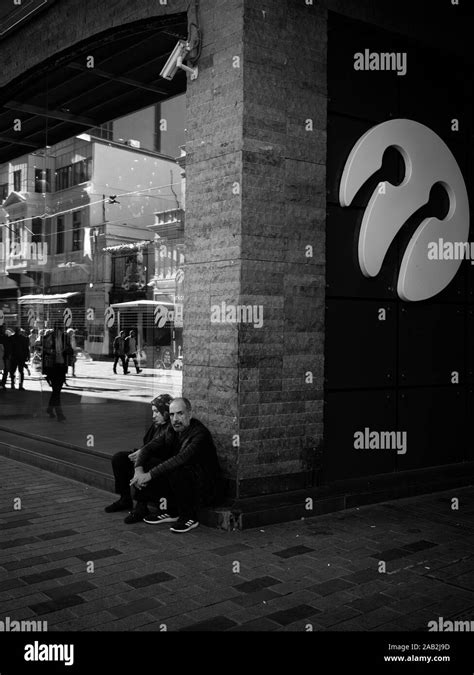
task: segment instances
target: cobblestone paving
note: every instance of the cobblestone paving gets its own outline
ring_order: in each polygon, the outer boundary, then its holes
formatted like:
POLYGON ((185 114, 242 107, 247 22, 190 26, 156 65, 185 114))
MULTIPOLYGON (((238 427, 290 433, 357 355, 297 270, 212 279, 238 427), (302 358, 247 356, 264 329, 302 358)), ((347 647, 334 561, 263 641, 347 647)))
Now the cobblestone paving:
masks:
POLYGON ((0 504, 0 605, 2 618, 47 620, 49 631, 197 631, 342 631, 427 630, 427 622, 438 618, 474 620, 474 487, 378 504, 312 518, 243 531, 226 532, 202 526, 184 535, 170 532, 167 525, 123 524, 124 513, 107 514, 102 510, 115 496, 100 490, 0 456, 3 489, 0 504), (21 499, 21 510, 14 509, 17 498, 21 499))

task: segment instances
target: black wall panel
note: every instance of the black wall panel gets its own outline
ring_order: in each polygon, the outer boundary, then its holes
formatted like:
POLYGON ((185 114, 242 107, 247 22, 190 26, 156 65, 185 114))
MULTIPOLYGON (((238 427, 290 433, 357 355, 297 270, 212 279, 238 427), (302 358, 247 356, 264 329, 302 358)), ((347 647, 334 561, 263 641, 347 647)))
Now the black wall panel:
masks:
MULTIPOLYGON (((474 257, 471 265, 471 261, 465 261, 463 264, 464 271, 467 279, 467 300, 471 305, 474 304, 474 257)), ((471 203, 471 212, 474 208, 474 197, 471 203)), ((471 241, 474 241, 474 232, 471 235, 471 241)), ((473 246, 473 252, 474 250, 474 244, 473 246)))
POLYGON ((387 302, 347 300, 339 300, 328 303, 326 315, 326 357, 328 365, 326 369, 326 387, 330 389, 385 387, 393 385, 396 375, 396 307, 394 303, 387 302), (379 317, 386 317, 380 321, 379 317))
POLYGON ((450 142, 460 142, 465 148, 468 138, 470 105, 467 99, 465 84, 473 75, 458 62, 453 65, 453 59, 448 57, 442 51, 426 50, 405 42, 408 66, 406 75, 398 77, 399 95, 399 104, 397 116, 421 121, 426 124, 436 133, 450 142), (452 132, 451 123, 453 119, 459 119, 459 131, 452 132))
MULTIPOLYGON (((466 376, 468 384, 474 384, 474 307, 468 306, 466 321, 466 376)), ((474 418, 474 408, 472 412, 473 420, 474 418)))
POLYGON ((474 185, 473 78, 454 55, 417 44, 411 40, 329 12, 327 197, 328 207, 326 247, 327 271, 325 362, 325 447, 323 483, 340 479, 460 462, 474 458, 469 428, 474 416, 474 266, 464 261, 452 282, 436 297, 424 302, 405 303, 397 297, 396 286, 401 260, 407 244, 420 222, 428 216, 445 217, 448 202, 446 192, 440 185, 432 188, 429 202, 406 222, 388 250, 379 276, 367 280, 360 271, 357 254, 359 230, 364 210, 376 185, 384 179, 398 185, 406 171, 399 152, 390 148, 384 155, 382 168, 360 189, 350 208, 339 207, 339 185, 344 165, 355 142, 371 127, 393 118, 410 118, 428 126, 448 144, 462 171, 470 199, 471 213, 474 206, 474 185), (407 431, 407 454, 356 453, 353 446, 353 430, 366 428, 407 431), (407 75, 399 76, 394 72, 354 72, 354 54, 368 49, 374 52, 407 52, 407 75), (386 323, 376 321, 376 309, 388 307, 386 323), (459 119, 459 132, 452 131, 452 119, 459 119), (452 383, 452 371, 459 372, 459 384, 452 383))
POLYGON ((453 387, 432 387, 400 390, 398 404, 398 426, 407 432, 407 452, 403 455, 397 454, 397 470, 403 470, 461 462, 467 458, 468 429, 466 415, 466 387, 451 386, 453 387))
POLYGON ((469 386, 467 391, 466 412, 466 420, 467 430, 466 434, 467 438, 466 447, 466 461, 474 461, 474 444, 472 431, 472 427, 474 423, 474 388, 469 386))
POLYGON ((465 333, 465 325, 466 319, 464 305, 413 303, 399 303, 399 337, 398 341, 400 382, 401 386, 424 385, 447 385, 456 380, 456 376, 451 377, 453 372, 459 373, 459 383, 466 384, 465 333))
POLYGON ((341 480, 395 471, 397 451, 367 448, 354 449, 354 434, 367 428, 371 431, 389 431, 396 430, 396 397, 391 391, 384 391, 360 391, 328 393, 326 399, 325 432, 331 441, 330 447, 326 447, 323 460, 321 481, 325 484, 335 480, 341 480))
MULTIPOLYGON (((383 31, 374 31, 364 23, 353 21, 347 21, 339 16, 337 22, 329 20, 329 59, 330 77, 337 86, 330 86, 328 109, 330 113, 341 113, 368 120, 374 120, 374 114, 384 119, 395 115, 398 105, 398 75, 392 73, 374 72, 354 70, 354 53, 364 53, 365 48, 371 51, 387 51, 387 33, 383 31)), ((394 44, 392 35, 390 41, 394 44)), ((402 43, 397 43, 397 49, 402 43)))

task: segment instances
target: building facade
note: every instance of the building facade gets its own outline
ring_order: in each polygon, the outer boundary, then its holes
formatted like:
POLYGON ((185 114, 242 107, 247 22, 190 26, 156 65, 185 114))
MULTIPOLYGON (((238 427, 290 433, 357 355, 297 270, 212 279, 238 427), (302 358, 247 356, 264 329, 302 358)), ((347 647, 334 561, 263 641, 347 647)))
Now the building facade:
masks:
MULTIPOLYGON (((232 514, 254 513, 247 523, 257 523, 264 507, 267 520, 312 514, 472 480, 473 456, 468 432, 472 398, 472 266, 464 262, 428 268, 414 245, 425 219, 433 218, 433 241, 449 238, 445 219, 459 218, 458 231, 468 239, 472 201, 472 56, 459 7, 449 2, 441 9, 423 2, 417 9, 399 2, 283 0, 203 0, 197 9, 180 0, 161 4, 147 0, 132 9, 125 0, 114 3, 113 15, 100 5, 90 8, 65 0, 34 16, 29 25, 48 37, 42 55, 24 49, 28 31, 20 26, 3 40, 0 51, 7 67, 0 76, 2 147, 6 157, 16 142, 35 143, 42 119, 59 118, 54 134, 66 134, 65 124, 103 123, 111 117, 106 101, 110 95, 128 115, 134 106, 186 93, 186 213, 181 244, 181 216, 148 222, 149 241, 166 229, 169 238, 158 250, 174 272, 150 275, 148 288, 173 302, 183 295, 183 391, 216 437, 221 463, 228 479, 232 514), (171 83, 157 77, 178 38, 190 38, 198 78, 180 71, 171 83), (86 92, 98 76, 86 58, 105 59, 102 40, 124 61, 120 76, 110 63, 100 67, 105 89, 90 107, 86 92), (46 67, 54 67, 54 105, 44 103, 31 81, 34 74, 44 82, 46 67), (408 208, 403 221, 385 232, 382 244, 366 210, 384 224, 384 208, 401 215, 408 208), (356 155, 366 133, 393 120, 396 124, 378 131, 357 172, 346 161, 356 155), (437 149, 428 170, 418 151, 421 137, 431 134, 437 149), (32 134, 15 137, 11 127, 22 111, 31 115, 32 134), (394 188, 413 174, 415 184, 407 202, 394 188), (73 67, 80 74, 68 88, 63 73, 73 67), (184 292, 173 290, 172 274, 184 279, 184 292), (415 136, 401 119, 420 124, 415 136), (449 175, 432 170, 437 165, 451 167, 449 175), (73 15, 74 31, 63 31, 73 15), (421 297, 426 286, 438 291, 421 297), (203 40, 194 43, 196 25, 203 40)), ((19 189, 9 195, 13 219, 26 207, 19 189)), ((183 205, 153 210, 177 215, 183 205)))
POLYGON ((169 204, 169 189, 160 186, 176 185, 177 192, 171 196, 176 206, 180 206, 181 179, 179 166, 171 159, 152 151, 140 149, 140 141, 133 139, 120 143, 83 134, 49 147, 46 151, 25 155, 0 167, 3 192, 2 258, 0 262, 0 282, 6 287, 2 289, 7 325, 40 329, 62 314, 61 305, 52 306, 47 300, 50 295, 67 298, 71 316, 71 325, 79 334, 83 348, 92 355, 101 356, 110 354, 110 334, 104 327, 103 317, 106 307, 129 296, 146 298, 153 296, 147 282, 156 272, 160 276, 160 257, 154 255, 153 233, 149 225, 169 204))

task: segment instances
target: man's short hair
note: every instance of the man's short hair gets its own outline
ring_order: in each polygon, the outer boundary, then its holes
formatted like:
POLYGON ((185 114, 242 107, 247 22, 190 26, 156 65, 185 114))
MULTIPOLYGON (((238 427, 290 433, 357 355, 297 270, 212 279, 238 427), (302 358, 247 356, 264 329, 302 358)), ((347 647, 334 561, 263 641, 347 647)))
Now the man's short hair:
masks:
POLYGON ((172 400, 172 402, 181 401, 183 401, 188 412, 190 412, 192 411, 192 407, 191 403, 188 398, 182 397, 177 397, 172 400))

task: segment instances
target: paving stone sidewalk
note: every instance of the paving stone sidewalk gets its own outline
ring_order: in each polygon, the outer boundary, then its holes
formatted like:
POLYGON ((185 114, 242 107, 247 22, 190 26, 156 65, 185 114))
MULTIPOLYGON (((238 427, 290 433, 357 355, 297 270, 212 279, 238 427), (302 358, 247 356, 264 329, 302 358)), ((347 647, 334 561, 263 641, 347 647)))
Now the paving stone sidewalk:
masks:
POLYGON ((114 499, 109 493, 0 456, 2 491, 0 506, 0 614, 13 620, 32 619, 47 621, 49 631, 167 631, 190 630, 223 631, 345 631, 426 630, 429 620, 448 619, 474 620, 474 488, 469 487, 431 495, 394 501, 252 530, 228 532, 201 527, 186 534, 171 533, 166 525, 123 525, 124 513, 106 514, 102 508, 114 499), (14 510, 15 498, 21 498, 21 510, 14 510), (453 499, 459 499, 459 510, 453 510, 453 499))

